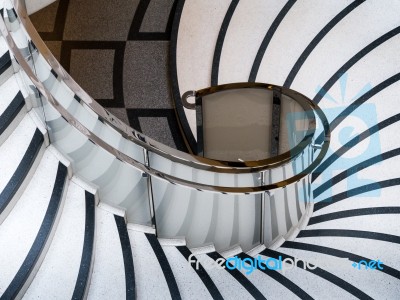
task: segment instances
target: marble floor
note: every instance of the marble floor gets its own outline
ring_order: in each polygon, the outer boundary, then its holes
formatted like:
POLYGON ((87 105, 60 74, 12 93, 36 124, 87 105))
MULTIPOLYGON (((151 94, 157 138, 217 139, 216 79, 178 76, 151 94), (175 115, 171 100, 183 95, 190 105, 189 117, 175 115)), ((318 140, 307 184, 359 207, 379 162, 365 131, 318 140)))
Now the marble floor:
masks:
POLYGON ((59 0, 31 16, 32 22, 49 48, 62 65, 71 75, 93 98, 119 118, 145 134, 167 145, 187 152, 179 127, 172 98, 169 77, 169 48, 172 22, 175 10, 176 0, 122 0, 118 1, 98 0, 59 0))

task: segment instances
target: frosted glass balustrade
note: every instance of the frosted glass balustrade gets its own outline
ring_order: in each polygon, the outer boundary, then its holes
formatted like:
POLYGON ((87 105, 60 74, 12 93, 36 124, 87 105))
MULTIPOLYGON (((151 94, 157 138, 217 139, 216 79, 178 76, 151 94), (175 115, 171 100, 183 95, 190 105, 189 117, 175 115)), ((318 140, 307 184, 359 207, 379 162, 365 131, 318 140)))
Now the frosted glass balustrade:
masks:
POLYGON ((261 199, 260 195, 231 195, 206 192, 187 188, 183 186, 170 184, 157 178, 153 178, 153 191, 158 232, 158 236, 162 238, 185 238, 189 247, 199 247, 213 243, 217 250, 225 250, 237 245, 240 245, 245 251, 249 250, 260 243, 260 215, 261 199))
MULTIPOLYGON (((289 161, 273 168, 254 172, 248 166, 245 173, 238 172, 228 164, 217 162, 200 166, 202 159, 190 156, 156 144, 152 144, 146 137, 136 142, 136 133, 127 138, 110 123, 103 119, 103 109, 99 112, 88 105, 90 97, 83 102, 69 85, 72 81, 65 79, 53 70, 49 61, 36 49, 23 25, 14 13, 11 1, 6 0, 6 23, 17 48, 27 63, 22 68, 14 61, 15 72, 21 75, 21 88, 26 98, 30 98, 36 110, 41 112, 49 133, 50 140, 72 163, 73 171, 79 176, 99 187, 99 195, 102 202, 125 210, 128 222, 152 226, 151 201, 153 197, 157 233, 160 238, 185 238, 189 247, 198 247, 213 244, 219 252, 239 245, 246 252, 261 243, 268 245, 280 237, 285 237, 296 227, 306 211, 311 197, 309 176, 290 182, 293 177, 304 174, 304 170, 315 161, 321 150, 307 145, 289 161), (278 184, 282 187, 264 193, 252 188, 267 184, 278 184), (250 192, 240 194, 227 192, 220 187, 245 187, 250 192), (46 95, 41 95, 25 72, 39 79, 38 88, 46 95), (145 172, 145 151, 149 156, 149 169, 145 172), (66 112, 55 104, 51 104, 54 98, 66 112), (128 154, 135 162, 118 153, 128 154), (143 143, 148 143, 146 151, 142 148, 143 143), (281 181, 287 181, 286 186, 282 186, 281 181), (148 189, 151 182, 152 196, 148 189)), ((292 116, 292 120, 281 117, 282 135, 282 147, 279 152, 281 154, 297 145, 305 137, 308 127, 305 113, 301 111, 294 101, 286 99, 287 105, 281 107, 284 116, 288 115, 292 116)), ((317 125, 317 134, 324 133, 322 125, 317 125)), ((265 110, 268 114, 272 112, 272 108, 268 106, 265 110)))

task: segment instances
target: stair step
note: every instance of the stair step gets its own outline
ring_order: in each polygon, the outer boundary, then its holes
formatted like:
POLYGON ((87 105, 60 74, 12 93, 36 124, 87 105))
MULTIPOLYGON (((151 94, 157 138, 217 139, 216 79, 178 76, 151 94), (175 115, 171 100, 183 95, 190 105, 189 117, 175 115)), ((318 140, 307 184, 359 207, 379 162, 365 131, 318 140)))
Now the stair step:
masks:
POLYGON ((132 253, 129 236, 126 223, 125 218, 120 216, 114 215, 118 230, 121 244, 124 261, 125 272, 126 294, 126 299, 135 298, 136 292, 135 282, 135 278, 132 253))
POLYGON ((27 299, 45 299, 43 298, 54 299, 59 298, 66 299, 70 298, 73 294, 80 266, 81 261, 85 230, 85 192, 81 187, 70 181, 62 214, 50 247, 44 260, 33 281, 24 296, 27 299))
POLYGON ((136 284, 136 295, 137 299, 172 299, 166 279, 156 255, 147 238, 145 233, 129 230, 128 232, 132 249, 136 284))
POLYGON ((312 217, 314 218, 319 216, 337 212, 355 209, 360 209, 378 207, 388 207, 399 206, 399 201, 398 196, 400 192, 400 186, 392 186, 379 190, 379 197, 367 197, 361 194, 356 197, 352 197, 351 201, 339 201, 323 208, 313 213, 312 217))
POLYGON ((1 252, 0 264, 2 271, 2 275, 0 279, 0 289, 4 292, 2 297, 16 297, 19 293, 23 294, 33 278, 50 244, 63 204, 63 194, 65 190, 65 185, 67 173, 67 168, 63 165, 51 154, 47 151, 44 155, 32 179, 21 197, 7 218, 0 227, 0 239, 4 242, 0 244, 0 254, 1 252))
POLYGON ((35 126, 29 116, 26 116, 9 138, 0 148, 0 172, 3 176, 0 176, 0 210, 1 214, 0 219, 0 223, 5 219, 19 197, 22 193, 36 169, 44 150, 43 145, 43 135, 35 126))
MULTIPOLYGON (((21 92, 18 92, 10 102, 8 102, 7 93, 5 93, 5 99, 2 99, 0 106, 0 145, 4 142, 18 125, 26 114, 25 104, 25 100, 21 92)), ((7 84, 7 82, 11 81, 15 77, 11 77, 2 87, 7 84)), ((13 84, 10 82, 11 89, 13 84)), ((0 88, 0 96, 1 94, 1 86, 0 88)))
POLYGON ((72 299, 86 299, 89 288, 92 271, 94 255, 93 250, 94 252, 95 226, 95 199, 94 195, 86 191, 85 192, 85 226, 84 241, 81 260, 80 267, 72 299))
MULTIPOLYGON (((351 261, 349 261, 348 266, 338 266, 334 264, 330 264, 323 267, 323 269, 340 278, 346 282, 374 299, 395 299, 400 292, 400 287, 397 283, 398 279, 377 270, 359 270, 353 267, 351 261), (372 277, 370 272, 374 272, 372 277)), ((323 262, 327 262, 333 258, 338 258, 335 256, 306 250, 292 249, 281 247, 279 251, 288 255, 309 261, 316 259, 323 262)), ((344 286, 339 283, 340 287, 344 286)))
MULTIPOLYGON (((0 57, 2 56, 9 51, 9 50, 5 41, 3 37, 4 36, 0 36, 0 57)), ((0 12, 3 12, 2 5, 0 5, 0 12)), ((1 17, 3 15, 1 14, 0 14, 1 17)))
POLYGON ((0 55, 0 76, 2 76, 11 66, 11 58, 9 53, 8 51, 0 55))
POLYGON ((17 80, 15 76, 11 76, 2 84, 0 84, 0 93, 1 97, 0 106, 0 115, 2 115, 5 110, 6 110, 16 97, 20 90, 17 80))
POLYGON ((240 282, 226 270, 222 270, 215 268, 210 268, 206 266, 211 264, 215 261, 207 254, 198 254, 194 257, 199 260, 201 264, 204 264, 205 271, 207 272, 213 282, 224 299, 248 299, 252 298, 250 293, 246 289, 240 282))
MULTIPOLYGON (((0 55, 0 86, 2 85, 13 75, 14 71, 12 64, 11 58, 7 48, 7 51, 1 54, 0 55)), ((0 40, 0 44, 4 44, 0 46, 0 51, 4 51, 2 50, 8 46, 6 46, 4 41, 0 40)))
POLYGON ((186 259, 175 246, 162 246, 163 250, 168 260, 175 277, 179 290, 183 299, 213 299, 206 287, 199 276, 186 259))
MULTIPOLYGON (((315 299, 329 299, 334 295, 339 299, 349 299, 349 294, 345 291, 337 286, 326 280, 301 268, 294 268, 283 273, 279 270, 278 273, 283 275, 283 277, 290 281, 299 287, 304 290, 304 292, 315 299)), ((290 292, 287 288, 286 291, 282 291, 283 285, 279 285, 279 289, 274 289, 266 288, 265 281, 262 276, 269 276, 265 274, 259 274, 262 273, 258 271, 254 273, 255 277, 259 277, 252 280, 258 281, 260 285, 260 290, 265 291, 265 295, 270 298, 279 298, 280 294, 278 293, 286 293, 290 292)), ((270 258, 269 256, 260 255, 262 259, 266 260, 270 258)), ((291 297, 289 293, 286 297, 291 297)), ((254 255, 255 258, 259 255, 254 255)), ((277 285, 277 282, 273 283, 277 285)))
MULTIPOLYGON (((310 225, 305 229, 340 229, 344 230, 347 229, 378 232, 382 233, 395 235, 400 237, 400 226, 393 226, 393 224, 398 224, 399 216, 398 212, 391 214, 375 214, 355 216, 331 220, 310 225)), ((351 199, 348 199, 344 201, 351 201, 351 199)))
MULTIPOLYGON (((349 252, 372 259, 379 259, 388 265, 400 271, 400 260, 397 259, 397 254, 400 246, 394 241, 394 237, 392 235, 392 240, 384 241, 373 239, 363 236, 363 232, 358 231, 359 235, 358 237, 336 236, 318 236, 299 238, 294 241, 298 242, 316 245, 333 248, 349 252)), ((343 232, 344 235, 347 230, 337 230, 337 233, 343 232)))
POLYGON ((88 294, 88 299, 124 299, 126 287, 125 281, 124 262, 119 235, 113 214, 100 208, 96 208, 96 243, 93 271, 88 294))

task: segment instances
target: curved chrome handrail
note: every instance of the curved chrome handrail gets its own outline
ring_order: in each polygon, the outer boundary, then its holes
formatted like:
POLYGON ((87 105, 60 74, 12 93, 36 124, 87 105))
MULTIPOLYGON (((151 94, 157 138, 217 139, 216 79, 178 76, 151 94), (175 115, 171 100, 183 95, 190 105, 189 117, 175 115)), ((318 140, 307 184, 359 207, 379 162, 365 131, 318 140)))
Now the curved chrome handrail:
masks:
POLYGON ((83 90, 65 70, 53 55, 41 38, 32 23, 27 13, 24 1, 20 0, 12 0, 17 14, 25 30, 30 37, 33 43, 53 70, 58 76, 83 102, 109 125, 121 134, 125 138, 137 144, 151 152, 158 154, 168 159, 197 169, 220 173, 251 173, 259 171, 263 171, 277 166, 287 161, 278 162, 252 161, 254 162, 242 161, 230 162, 211 159, 194 155, 177 150, 161 143, 137 131, 126 124, 105 109, 83 90))
MULTIPOLYGON (((308 128, 303 139, 291 149, 279 155, 260 160, 252 161, 246 161, 246 165, 252 165, 257 166, 261 165, 266 166, 268 165, 276 167, 284 164, 296 158, 307 146, 311 144, 313 136, 314 136, 316 127, 316 122, 314 114, 312 112, 313 108, 309 99, 303 95, 290 89, 275 85, 264 83, 256 83, 243 82, 239 83, 233 83, 214 86, 196 91, 190 91, 185 93, 182 97, 182 101, 184 102, 185 94, 189 95, 194 92, 194 97, 198 98, 219 92, 240 89, 263 89, 278 92, 291 98, 304 109, 308 120, 308 128)), ((229 163, 229 161, 225 161, 223 162, 229 163)))
MULTIPOLYGON (((56 100, 37 77, 27 63, 17 47, 2 18, 0 18, 0 30, 10 50, 26 74, 38 90, 66 121, 94 143, 114 156, 118 159, 131 165, 142 172, 171 183, 202 191, 208 191, 227 194, 255 194, 260 193, 296 182, 311 173, 314 169, 322 160, 328 149, 330 137, 329 124, 325 116, 317 105, 304 96, 321 120, 324 128, 325 138, 321 151, 313 163, 300 173, 288 179, 273 184, 251 187, 230 187, 209 185, 190 181, 175 177, 146 166, 111 146, 84 126, 67 110, 56 100)), ((233 167, 230 165, 220 164, 224 167, 232 171, 226 173, 245 173, 243 172, 237 172, 237 163, 235 162, 233 167)), ((82 93, 88 96, 73 80, 57 62, 60 67, 58 71, 65 73, 69 83, 72 82, 78 86, 82 93)), ((153 145, 148 143, 148 150, 158 153, 164 153, 153 145)), ((133 131, 138 142, 137 144, 142 145, 138 137, 143 137, 140 133, 133 131)), ((99 104, 92 99, 95 107, 100 107, 102 112, 107 112, 99 104)), ((192 165, 190 160, 186 165, 195 166, 199 164, 204 162, 197 162, 192 165)), ((178 153, 184 153, 155 142, 166 148, 171 149, 178 153)), ((249 168, 251 172, 255 172, 255 168, 251 166, 244 167, 249 168)), ((47 51, 51 56, 54 61, 56 61, 46 46, 47 51)), ((199 157, 186 154, 190 157, 200 158, 199 157)), ((36 30, 33 32, 38 36, 36 30)), ((125 125, 126 129, 130 127, 125 125)), ((118 120, 121 124, 125 124, 118 120)))

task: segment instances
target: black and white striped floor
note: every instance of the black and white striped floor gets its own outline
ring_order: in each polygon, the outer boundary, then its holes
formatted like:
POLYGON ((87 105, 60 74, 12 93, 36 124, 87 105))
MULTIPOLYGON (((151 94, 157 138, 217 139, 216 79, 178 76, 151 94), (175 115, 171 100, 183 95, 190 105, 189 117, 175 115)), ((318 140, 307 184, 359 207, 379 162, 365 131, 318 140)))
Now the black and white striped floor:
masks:
MULTIPOLYGON (((308 227, 292 242, 287 241, 278 249, 261 251, 262 255, 269 257, 287 256, 308 259, 343 257, 355 262, 380 259, 386 265, 381 272, 361 272, 351 267, 342 270, 330 266, 310 272, 297 268, 276 281, 291 291, 291 297, 326 299, 337 298, 352 298, 397 299, 400 289, 398 259, 400 222, 397 215, 400 208, 399 191, 399 148, 397 136, 399 118, 397 105, 400 88, 400 59, 397 53, 400 45, 400 20, 397 13, 400 9, 399 2, 359 1, 226 1, 221 2, 188 0, 178 2, 173 35, 175 55, 172 74, 176 102, 182 120, 189 119, 184 125, 185 133, 195 141, 194 115, 181 106, 179 96, 187 90, 194 90, 217 84, 248 81, 267 82, 292 88, 308 96, 321 106, 330 121, 332 133, 331 150, 313 176, 315 207, 308 227)), ((278 296, 264 293, 270 299, 278 296)), ((282 294, 279 298, 288 298, 282 294)))
MULTIPOLYGON (((187 249, 184 240, 174 241, 158 240, 150 228, 125 223, 124 212, 102 203, 94 187, 72 174, 70 163, 48 141, 46 131, 33 111, 24 91, 20 89, 18 74, 13 74, 8 49, 0 36, 0 299, 240 299, 398 299, 400 294, 400 257, 399 142, 397 135, 400 117, 397 100, 400 89, 400 57, 397 50, 400 42, 400 1, 362 1, 275 1, 269 0, 225 1, 207 1, 188 0, 177 2, 177 13, 173 27, 172 76, 175 95, 212 84, 240 81, 263 81, 294 88, 313 99, 323 108, 331 123, 332 139, 330 152, 314 174, 313 181, 315 202, 314 213, 306 229, 301 231, 295 241, 287 241, 275 250, 260 246, 245 254, 238 248, 226 253, 217 253, 212 246, 201 249, 187 249), (234 255, 243 259, 258 256, 265 258, 298 258, 308 260, 328 261, 334 258, 346 258, 349 262, 348 266, 340 268, 331 264, 304 270, 301 261, 297 267, 284 273, 271 270, 256 270, 248 276, 243 270, 197 268, 187 262, 191 254, 204 264, 234 255), (352 267, 352 262, 378 260, 383 262, 383 270, 358 270, 352 267)), ((190 132, 190 114, 186 131, 190 132)))

